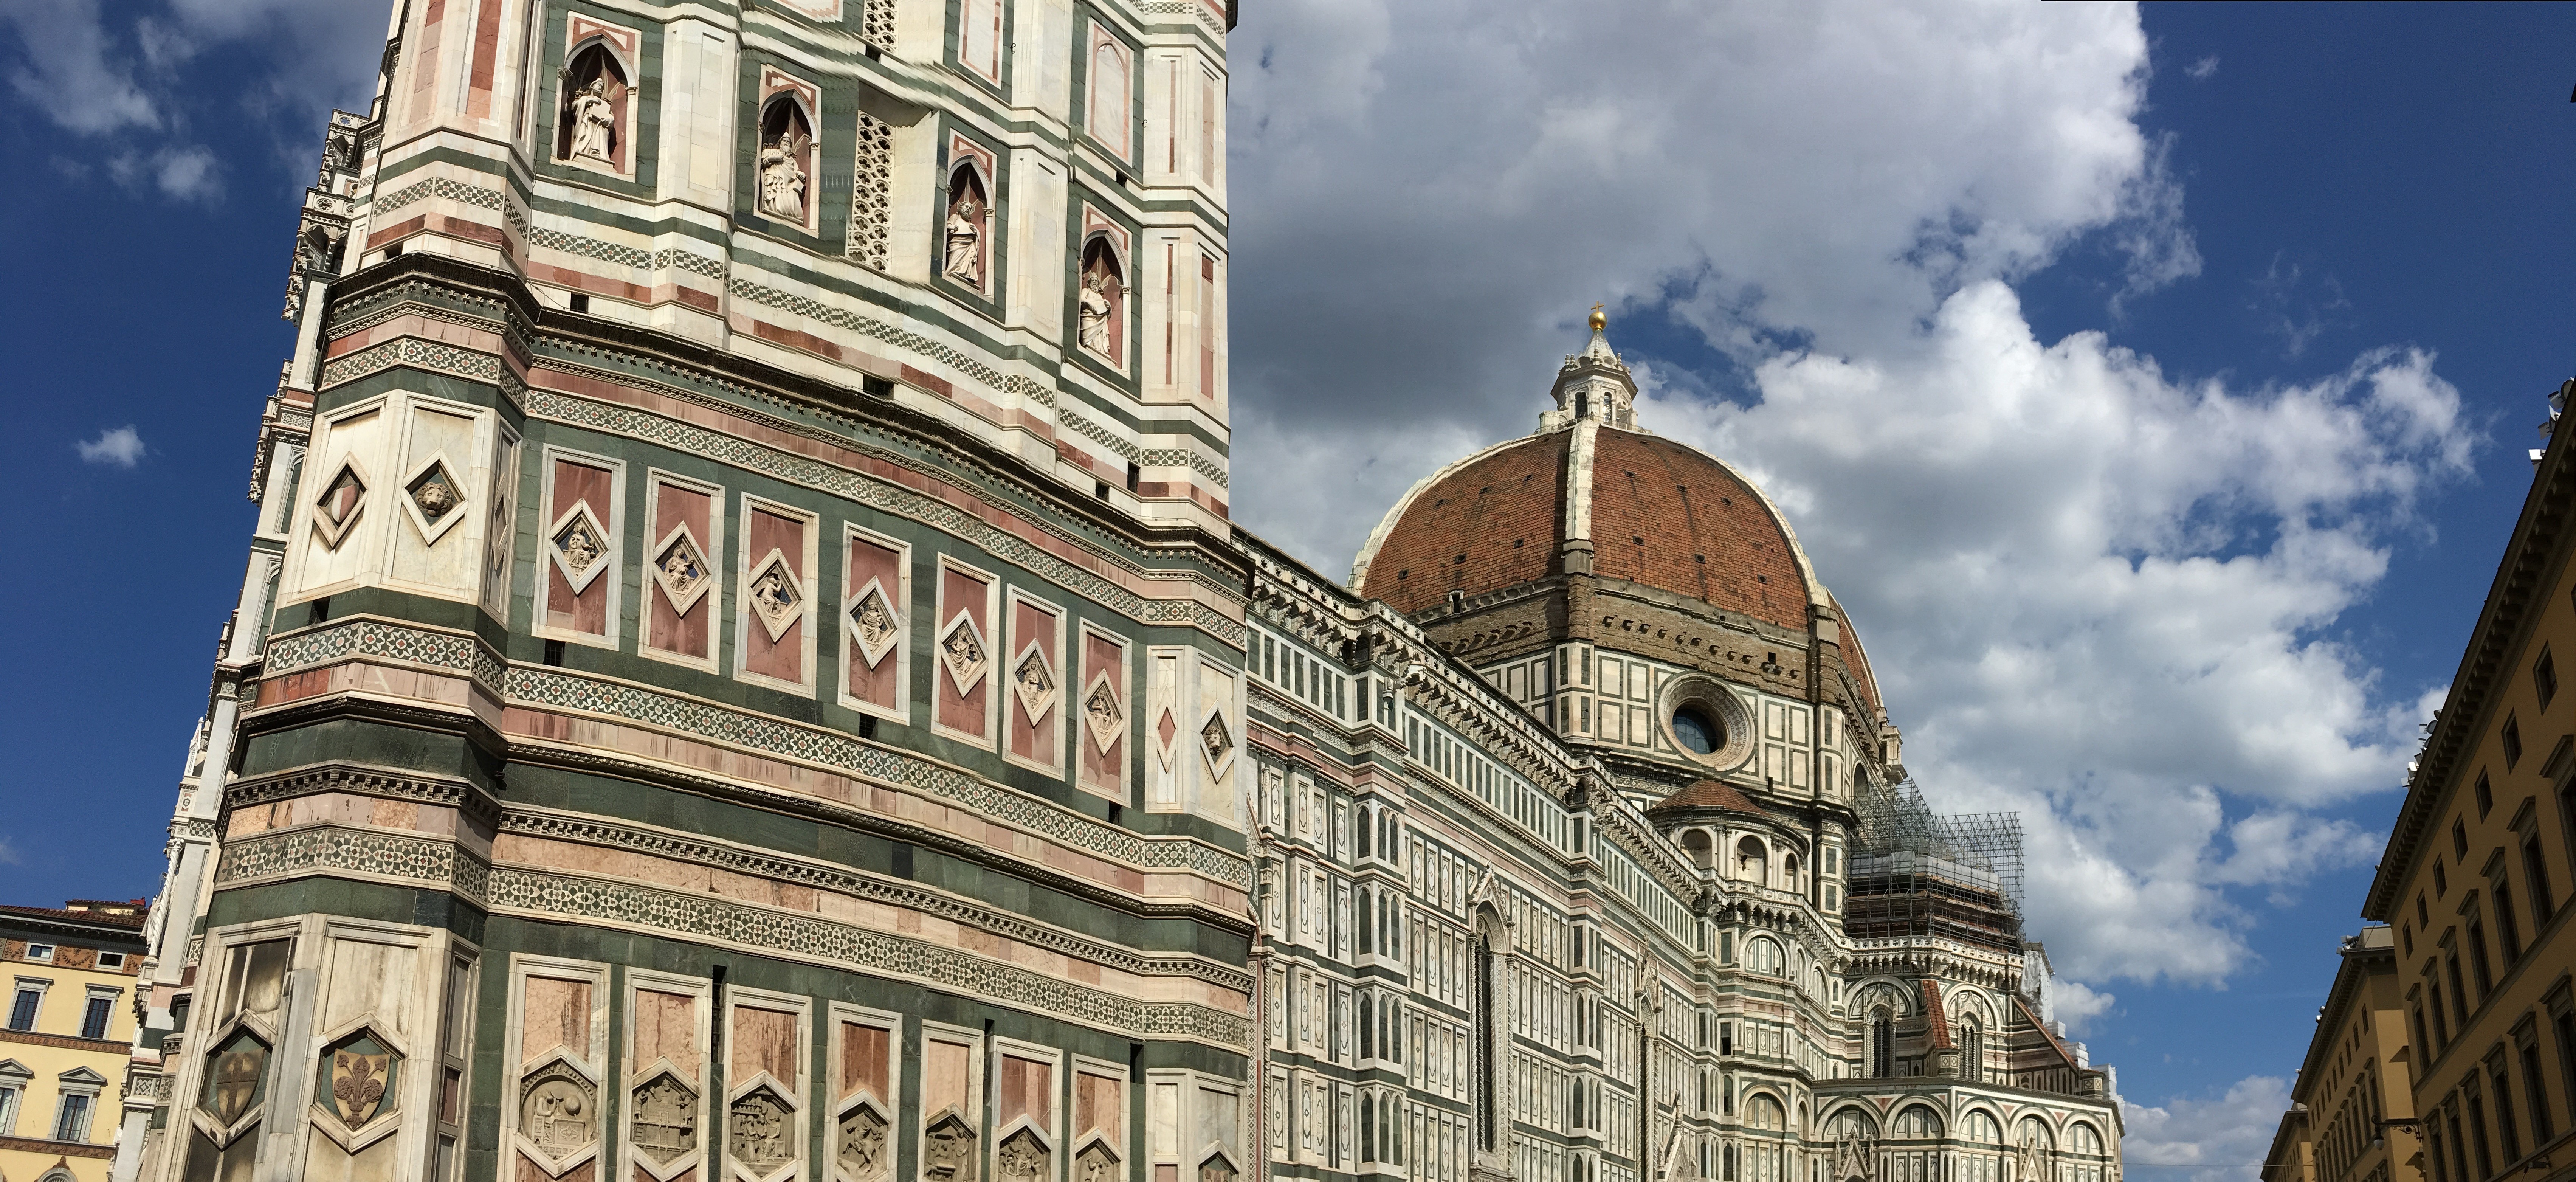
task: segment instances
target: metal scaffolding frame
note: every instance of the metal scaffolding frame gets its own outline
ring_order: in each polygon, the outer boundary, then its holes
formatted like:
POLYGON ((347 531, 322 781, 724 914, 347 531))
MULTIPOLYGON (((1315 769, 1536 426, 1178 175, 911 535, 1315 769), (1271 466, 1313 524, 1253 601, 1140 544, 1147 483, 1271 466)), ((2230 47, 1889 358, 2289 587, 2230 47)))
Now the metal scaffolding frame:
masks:
POLYGON ((1912 781, 1865 789, 1856 805, 1860 823, 1850 858, 1846 931, 1855 938, 1940 937, 1959 939, 2017 952, 2020 946, 2020 913, 2023 900, 2023 842, 2018 813, 1935 814, 1912 781))

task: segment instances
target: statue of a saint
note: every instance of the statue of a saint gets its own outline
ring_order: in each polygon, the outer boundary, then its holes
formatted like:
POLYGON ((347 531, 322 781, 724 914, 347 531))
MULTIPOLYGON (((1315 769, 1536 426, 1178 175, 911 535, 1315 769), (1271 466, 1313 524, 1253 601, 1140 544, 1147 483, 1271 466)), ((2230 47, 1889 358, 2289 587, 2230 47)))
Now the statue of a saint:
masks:
POLYGON ((944 269, 949 276, 970 286, 981 288, 981 256, 979 246, 982 231, 976 221, 978 206, 971 193, 961 193, 950 209, 946 224, 944 269))
POLYGON ((767 214, 801 223, 805 216, 806 175, 799 162, 809 140, 791 128, 760 148, 758 163, 762 210, 767 214))
POLYGON ((1078 339, 1082 346, 1104 357, 1111 357, 1110 316, 1113 306, 1106 292, 1108 277, 1104 272, 1095 270, 1086 274, 1078 302, 1078 339))
POLYGON ((612 138, 614 128, 613 107, 604 94, 607 78, 596 77, 574 97, 571 104, 572 120, 571 154, 576 157, 588 157, 614 165, 612 138))

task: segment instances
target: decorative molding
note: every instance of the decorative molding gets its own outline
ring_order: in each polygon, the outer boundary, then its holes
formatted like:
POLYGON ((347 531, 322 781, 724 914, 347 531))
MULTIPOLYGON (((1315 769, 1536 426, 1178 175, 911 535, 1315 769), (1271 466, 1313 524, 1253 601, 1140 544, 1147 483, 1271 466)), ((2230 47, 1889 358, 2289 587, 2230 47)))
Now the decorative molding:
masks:
POLYGON ((343 762, 334 762, 303 767, 234 782, 225 790, 226 807, 248 807, 322 793, 342 793, 385 799, 404 800, 452 808, 490 824, 497 820, 501 808, 496 800, 468 782, 343 762))
POLYGON ((433 197, 457 201, 480 208, 502 211, 508 209, 509 203, 505 192, 441 178, 431 178, 374 199, 370 211, 371 219, 381 217, 424 199, 433 197))
POLYGON ((504 832, 611 847, 697 864, 718 866, 747 875, 792 882, 926 914, 1141 976, 1187 976, 1247 994, 1254 984, 1250 973, 1197 957, 1141 953, 1013 916, 983 903, 906 884, 890 882, 834 866, 785 858, 602 818, 570 816, 515 809, 504 812, 498 826, 504 832))
POLYGON ((983 518, 942 501, 838 466, 648 412, 530 386, 526 393, 529 414, 596 430, 641 439, 829 493, 890 513, 916 520, 971 543, 1078 595, 1142 622, 1193 626, 1239 649, 1248 635, 1245 626, 1193 600, 1148 599, 1096 573, 1074 564, 983 518))
POLYGON ((324 389, 399 366, 407 366, 497 385, 504 383, 508 375, 500 355, 458 348, 422 338, 408 336, 353 352, 325 364, 316 387, 324 389))
POLYGON ((1248 1049, 1249 1020, 1198 1003, 1150 1003, 996 962, 956 949, 808 915, 795 915, 653 887, 517 867, 490 867, 446 842, 379 832, 323 826, 238 841, 227 849, 216 879, 230 886, 327 870, 451 890, 489 909, 597 922, 686 936, 913 978, 956 992, 1030 1008, 1049 1015, 1140 1035, 1191 1038, 1236 1050, 1248 1049))
POLYGON ((914 332, 844 309, 737 277, 728 281, 727 292, 750 302, 789 311, 818 322, 851 331, 913 351, 947 365, 997 391, 1054 405, 1054 392, 1036 380, 1022 375, 1006 374, 953 347, 914 332))
POLYGON ((513 702, 602 715, 690 735, 731 746, 840 769, 874 781, 900 786, 961 805, 981 816, 1084 851, 1141 868, 1186 870, 1228 885, 1249 889, 1252 869, 1247 858, 1194 839, 1151 839, 949 767, 825 730, 749 714, 638 686, 596 680, 550 668, 514 667, 507 672, 506 697, 513 702))
POLYGON ((501 659, 469 634, 441 632, 364 617, 352 617, 314 629, 271 640, 266 651, 265 675, 276 676, 354 656, 377 657, 463 673, 497 695, 503 691, 505 667, 501 659))

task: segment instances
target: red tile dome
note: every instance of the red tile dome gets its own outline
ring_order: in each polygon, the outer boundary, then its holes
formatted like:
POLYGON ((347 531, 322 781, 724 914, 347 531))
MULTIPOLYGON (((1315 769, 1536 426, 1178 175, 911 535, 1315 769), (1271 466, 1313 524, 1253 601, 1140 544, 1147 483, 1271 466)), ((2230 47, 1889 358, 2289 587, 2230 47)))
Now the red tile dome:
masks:
POLYGON ((1730 467, 1684 444, 1637 432, 1587 424, 1506 442, 1449 467, 1419 485, 1391 512, 1354 573, 1360 594, 1384 600, 1407 614, 1440 606, 1456 591, 1472 597, 1564 572, 1560 556, 1570 527, 1588 527, 1593 575, 1667 591, 1792 630, 1806 629, 1811 602, 1823 602, 1791 532, 1769 500, 1730 467), (1588 505, 1569 505, 1576 467, 1586 468, 1588 505), (1577 441, 1590 432, 1588 449, 1577 441))

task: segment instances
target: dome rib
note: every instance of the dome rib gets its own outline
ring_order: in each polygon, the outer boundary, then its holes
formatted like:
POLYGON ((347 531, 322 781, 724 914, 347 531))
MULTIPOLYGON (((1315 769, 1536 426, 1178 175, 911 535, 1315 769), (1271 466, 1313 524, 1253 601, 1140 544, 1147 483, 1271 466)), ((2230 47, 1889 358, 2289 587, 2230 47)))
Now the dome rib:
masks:
POLYGON ((1473 595, 1542 578, 1554 572, 1561 527, 1567 433, 1558 432, 1513 440, 1487 448, 1420 481, 1386 515, 1355 562, 1352 579, 1355 590, 1408 614, 1441 604, 1454 589, 1473 595))

